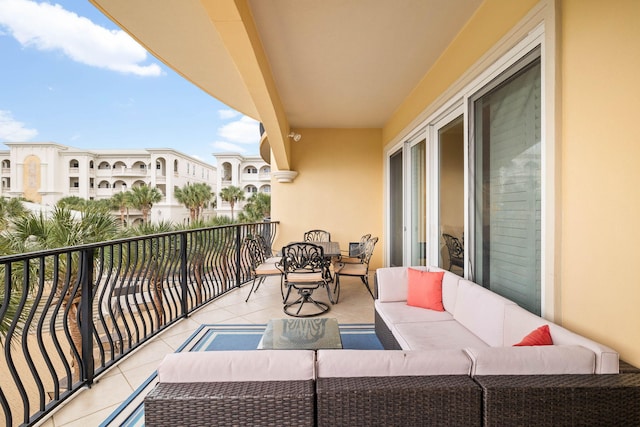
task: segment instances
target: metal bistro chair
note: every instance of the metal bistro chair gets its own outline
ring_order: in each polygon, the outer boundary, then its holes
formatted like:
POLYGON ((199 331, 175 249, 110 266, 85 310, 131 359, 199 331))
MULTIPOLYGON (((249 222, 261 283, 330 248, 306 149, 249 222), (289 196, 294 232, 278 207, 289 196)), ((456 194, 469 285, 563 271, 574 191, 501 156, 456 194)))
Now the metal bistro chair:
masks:
POLYGON ((449 257, 449 271, 451 271, 454 266, 458 267, 464 271, 464 249, 459 239, 447 233, 443 233, 442 235, 446 245, 448 251, 449 257))
POLYGON ((321 301, 316 301, 312 296, 313 292, 320 287, 326 287, 329 301, 333 303, 331 291, 327 281, 327 271, 328 265, 325 259, 323 248, 312 243, 293 243, 283 247, 281 267, 284 275, 284 285, 287 290, 284 300, 284 312, 290 316, 299 317, 309 317, 319 315, 329 310, 329 305, 321 301), (299 298, 291 303, 287 303, 292 288, 298 292, 299 298), (303 310, 304 305, 316 307, 316 311, 303 310))
POLYGON ((331 237, 329 232, 324 230, 311 230, 304 233, 303 240, 305 242, 314 242, 331 241, 331 237))
POLYGON ((363 250, 359 257, 341 259, 334 263, 335 283, 333 292, 334 296, 334 303, 338 302, 340 291, 340 276, 351 276, 360 277, 373 299, 375 298, 368 282, 368 275, 369 263, 379 237, 374 237, 368 239, 364 244, 363 250))
POLYGON ((251 288, 245 302, 249 300, 251 294, 256 292, 260 286, 268 276, 280 276, 281 294, 284 302, 284 294, 282 272, 278 266, 281 261, 281 257, 273 257, 267 258, 264 246, 264 241, 256 237, 250 237, 245 239, 245 245, 250 257, 250 267, 253 280, 251 288))
POLYGON ((348 251, 342 251, 346 255, 341 255, 338 261, 349 262, 358 262, 361 260, 364 253, 366 242, 371 238, 371 234, 366 234, 361 237, 359 242, 355 243, 350 243, 348 251))

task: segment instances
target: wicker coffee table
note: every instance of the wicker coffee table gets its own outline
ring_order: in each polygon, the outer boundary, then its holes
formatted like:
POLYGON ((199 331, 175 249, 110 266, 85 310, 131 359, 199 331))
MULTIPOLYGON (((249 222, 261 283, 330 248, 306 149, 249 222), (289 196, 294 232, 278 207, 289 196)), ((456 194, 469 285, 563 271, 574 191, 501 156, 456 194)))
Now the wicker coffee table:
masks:
POLYGON ((341 349, 342 345, 337 318, 292 319, 273 319, 268 322, 266 329, 258 346, 258 349, 307 349, 311 350, 322 349, 341 349))

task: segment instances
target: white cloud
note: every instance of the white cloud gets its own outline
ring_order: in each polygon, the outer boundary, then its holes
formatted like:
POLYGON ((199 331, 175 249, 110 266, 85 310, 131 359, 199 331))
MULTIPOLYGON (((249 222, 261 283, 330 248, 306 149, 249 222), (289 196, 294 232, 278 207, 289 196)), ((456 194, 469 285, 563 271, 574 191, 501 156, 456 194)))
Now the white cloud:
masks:
POLYGON ((218 111, 220 119, 225 120, 227 120, 238 117, 241 113, 231 109, 223 109, 218 111))
POLYGON ((257 121, 246 116, 244 116, 240 119, 229 123, 221 127, 218 131, 218 135, 223 139, 232 143, 239 144, 256 144, 260 141, 259 128, 259 124, 257 121))
POLYGON ((25 128, 25 124, 14 119, 10 111, 0 110, 0 139, 9 142, 26 142, 38 135, 38 131, 34 129, 25 128))
POLYGON ((237 144, 234 144, 230 142, 222 141, 216 141, 211 143, 211 147, 213 148, 215 153, 237 153, 242 154, 248 152, 245 148, 237 144))
POLYGON ((0 25, 22 45, 44 51, 60 51, 73 60, 87 65, 140 76, 157 76, 163 74, 159 64, 140 65, 148 59, 147 51, 122 30, 110 30, 94 23, 88 19, 66 10, 62 6, 25 0, 0 0, 0 25))

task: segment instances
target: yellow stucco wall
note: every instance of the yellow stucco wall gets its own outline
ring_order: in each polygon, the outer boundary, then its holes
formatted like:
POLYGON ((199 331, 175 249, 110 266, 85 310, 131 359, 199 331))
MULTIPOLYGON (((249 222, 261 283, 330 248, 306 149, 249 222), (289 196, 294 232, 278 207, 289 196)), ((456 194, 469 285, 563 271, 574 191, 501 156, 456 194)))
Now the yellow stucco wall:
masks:
POLYGON ((464 73, 476 62, 539 2, 537 0, 486 0, 478 9, 453 42, 440 57, 437 62, 427 73, 386 124, 383 130, 383 140, 385 144, 390 141, 421 112, 430 105, 464 73))
MULTIPOLYGON (((599 0, 559 0, 558 9, 560 19, 557 60, 561 78, 557 81, 561 102, 555 123, 562 132, 555 142, 560 155, 556 187, 560 192, 555 220, 559 231, 556 242, 547 242, 547 247, 558 247, 555 286, 558 290, 556 315, 565 327, 612 347, 628 362, 640 367, 640 279, 633 266, 640 253, 640 131, 635 124, 640 107, 640 86, 637 75, 640 68, 640 2, 636 0, 616 0, 615 5, 599 0)), ((406 127, 428 108, 488 50, 536 5, 536 1, 487 0, 448 49, 389 120, 383 130, 383 146, 399 136, 406 127)))
POLYGON ((561 308, 564 326, 608 344, 620 352, 623 359, 640 367, 640 276, 634 267, 640 255, 640 132, 637 122, 640 111, 640 84, 638 80, 640 65, 640 3, 636 0, 617 0, 613 3, 596 0, 566 0, 561 5, 562 39, 562 177, 561 308))
POLYGON ((358 241, 363 234, 369 233, 380 238, 373 255, 371 268, 382 267, 383 243, 382 239, 383 195, 381 129, 296 129, 302 136, 301 141, 291 144, 291 160, 292 170, 301 171, 292 183, 273 183, 272 196, 279 203, 272 205, 272 219, 281 222, 274 247, 278 247, 291 241, 301 240, 304 232, 311 229, 324 229, 330 232, 333 240, 341 243, 341 249, 348 249, 348 242, 358 241))

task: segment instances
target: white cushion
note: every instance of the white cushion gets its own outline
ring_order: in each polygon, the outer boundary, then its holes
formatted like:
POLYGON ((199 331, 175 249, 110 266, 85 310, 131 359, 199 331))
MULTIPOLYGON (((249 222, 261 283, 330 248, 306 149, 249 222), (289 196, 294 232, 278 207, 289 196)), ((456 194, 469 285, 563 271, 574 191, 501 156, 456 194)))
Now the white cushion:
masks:
POLYGON ((518 306, 510 306, 505 308, 504 346, 510 346, 521 341, 524 337, 537 328, 545 324, 549 325, 551 337, 555 345, 579 345, 589 349, 595 353, 596 361, 595 373, 600 374, 611 374, 619 372, 619 355, 615 350, 572 332, 560 326, 546 320, 518 306))
POLYGON ((454 318, 455 319, 490 346, 499 347, 503 345, 504 339, 504 328, 505 306, 511 305, 515 305, 515 303, 485 288, 467 280, 461 279, 458 283, 458 291, 455 305, 454 318))
MULTIPOLYGON (((378 295, 378 300, 385 302, 407 301, 408 285, 408 267, 388 267, 377 269, 376 273, 377 277, 378 295)), ((412 268, 424 271, 428 271, 429 267, 417 266, 412 268)))
POLYGON ((269 263, 265 262, 260 264, 256 267, 256 275, 277 275, 282 274, 282 270, 278 269, 275 263, 269 263))
POLYGON ((375 304, 379 314, 383 314, 386 321, 394 324, 410 322, 423 322, 434 321, 453 320, 453 315, 445 310, 443 312, 407 305, 406 301, 400 302, 388 302, 375 304))
POLYGON ((453 313, 455 308, 456 299, 458 290, 458 283, 461 277, 449 271, 436 267, 429 267, 429 271, 440 272, 444 272, 442 284, 442 297, 443 305, 446 311, 453 313))
POLYGON ((326 378, 333 377, 365 377, 388 376, 457 375, 470 375, 471 363, 469 358, 462 350, 422 351, 387 350, 318 350, 317 357, 317 367, 318 377, 326 378))
POLYGON ((285 381, 314 379, 315 355, 313 350, 253 350, 249 351, 214 351, 175 353, 165 356, 158 369, 158 381, 164 383, 191 382, 226 382, 249 381, 285 381))
POLYGON ((481 347, 487 345, 467 329, 454 320, 449 321, 429 322, 402 323, 395 325, 396 334, 402 337, 403 341, 407 342, 407 347, 402 348, 414 350, 437 350, 447 349, 452 350, 456 349, 460 350, 468 346, 473 347, 481 347))
POLYGON ((581 346, 561 346, 551 345, 549 346, 465 348, 472 361, 472 376, 479 375, 527 375, 576 374, 593 374, 595 369, 595 353, 581 346))

